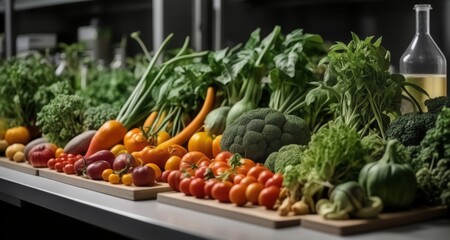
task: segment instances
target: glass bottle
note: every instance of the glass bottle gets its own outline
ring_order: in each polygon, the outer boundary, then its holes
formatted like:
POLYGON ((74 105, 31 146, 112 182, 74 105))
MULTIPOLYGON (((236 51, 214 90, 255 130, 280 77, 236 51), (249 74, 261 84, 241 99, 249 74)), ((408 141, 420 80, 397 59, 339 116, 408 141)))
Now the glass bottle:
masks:
MULTIPOLYGON (((427 4, 418 4, 414 6, 416 13, 416 31, 415 36, 406 50, 401 57, 399 66, 400 68, 400 74, 404 74, 406 81, 416 84, 424 89, 430 96, 430 98, 447 95, 446 59, 442 52, 434 41, 430 34, 430 15, 431 5, 427 4)), ((407 89, 418 102, 423 112, 427 110, 424 104, 424 101, 429 98, 424 94, 407 86, 407 89)), ((405 101, 402 105, 402 112, 410 112, 418 110, 409 102, 405 101)))

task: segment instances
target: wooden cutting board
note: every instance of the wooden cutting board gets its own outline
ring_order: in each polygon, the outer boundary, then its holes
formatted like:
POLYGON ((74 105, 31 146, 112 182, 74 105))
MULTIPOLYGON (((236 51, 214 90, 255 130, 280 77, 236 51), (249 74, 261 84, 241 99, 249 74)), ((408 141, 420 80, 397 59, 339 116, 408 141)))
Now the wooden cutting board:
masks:
POLYGON ((7 168, 13 169, 18 171, 34 175, 38 175, 38 169, 40 168, 36 168, 31 165, 26 161, 22 162, 16 162, 5 157, 0 157, 0 166, 7 168))
POLYGON ((76 175, 71 175, 63 173, 57 172, 48 168, 39 169, 39 176, 47 178, 68 184, 87 189, 127 199, 136 201, 139 200, 143 200, 156 199, 157 193, 171 191, 171 189, 167 183, 162 183, 158 182, 155 186, 144 187, 128 186, 121 184, 112 184, 108 182, 100 180, 94 180, 86 178, 76 175))
POLYGON ((292 226, 298 226, 300 223, 300 216, 279 216, 277 212, 273 210, 267 210, 261 206, 254 206, 250 204, 240 207, 237 206, 231 203, 221 203, 216 200, 208 199, 199 199, 191 196, 187 196, 183 193, 177 192, 169 192, 165 193, 158 193, 157 198, 158 202, 164 203, 203 212, 237 220, 272 228, 280 228, 292 226))
POLYGON ((338 235, 348 235, 384 229, 414 223, 444 216, 449 213, 447 207, 443 206, 438 206, 436 207, 425 207, 417 208, 406 211, 391 213, 383 213, 374 219, 362 219, 340 220, 326 220, 318 215, 305 215, 301 217, 301 226, 303 227, 338 235))

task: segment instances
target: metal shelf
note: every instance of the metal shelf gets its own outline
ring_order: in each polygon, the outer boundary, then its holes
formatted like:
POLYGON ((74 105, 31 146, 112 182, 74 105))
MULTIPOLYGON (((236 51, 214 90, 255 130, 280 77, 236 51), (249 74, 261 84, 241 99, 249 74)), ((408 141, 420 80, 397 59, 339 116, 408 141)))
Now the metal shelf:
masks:
MULTIPOLYGON (((96 1, 94 0, 15 0, 14 7, 13 9, 16 11, 32 9, 36 8, 53 6, 66 4, 83 2, 96 1)), ((0 5, 0 12, 4 12, 5 10, 4 4, 0 5)), ((6 0, 2 1, 4 3, 5 1, 6 0)))

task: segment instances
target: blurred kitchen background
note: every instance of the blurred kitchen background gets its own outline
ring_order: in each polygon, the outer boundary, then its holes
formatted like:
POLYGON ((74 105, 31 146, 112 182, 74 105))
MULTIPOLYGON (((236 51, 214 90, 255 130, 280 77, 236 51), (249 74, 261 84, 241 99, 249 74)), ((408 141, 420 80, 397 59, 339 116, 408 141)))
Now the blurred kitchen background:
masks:
POLYGON ((0 6, 0 58, 6 58, 32 49, 57 52, 61 43, 85 42, 89 52, 95 59, 104 63, 111 62, 118 53, 128 56, 143 52, 137 43, 129 37, 132 32, 139 31, 144 42, 150 49, 155 49, 170 32, 175 34, 171 46, 181 46, 186 36, 190 36, 192 48, 196 50, 215 50, 228 46, 233 46, 247 40, 251 32, 259 27, 263 36, 268 34, 275 25, 280 25, 285 33, 301 27, 306 32, 319 34, 330 43, 337 41, 349 42, 351 36, 350 32, 355 32, 361 37, 372 36, 383 37, 382 45, 391 52, 393 69, 397 72, 399 59, 415 34, 415 12, 413 8, 415 4, 431 4, 430 21, 431 35, 450 63, 450 0, 296 0, 109 0, 2 0, 0 6))

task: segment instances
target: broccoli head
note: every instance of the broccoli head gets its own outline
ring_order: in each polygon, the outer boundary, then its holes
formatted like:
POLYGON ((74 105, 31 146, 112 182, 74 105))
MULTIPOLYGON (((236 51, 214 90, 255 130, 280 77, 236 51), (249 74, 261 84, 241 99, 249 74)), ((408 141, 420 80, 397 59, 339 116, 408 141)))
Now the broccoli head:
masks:
POLYGON ((259 163, 264 163, 268 156, 272 153, 277 151, 282 147, 286 145, 293 144, 306 145, 310 140, 310 133, 305 121, 300 117, 292 115, 285 115, 281 112, 270 108, 259 108, 249 111, 238 117, 233 123, 226 127, 223 133, 221 143, 221 148, 234 153, 238 153, 259 163))
POLYGON ((441 96, 437 97, 425 100, 424 104, 425 104, 429 113, 439 113, 442 109, 444 107, 450 107, 450 97, 444 96, 441 96))
POLYGON ((306 145, 293 144, 289 144, 282 147, 276 152, 271 153, 268 157, 264 163, 265 166, 269 168, 272 172, 284 173, 284 170, 287 165, 295 165, 300 164, 301 160, 302 153, 307 149, 306 145))
POLYGON ((84 113, 84 122, 83 122, 85 130, 96 130, 102 126, 106 121, 110 120, 115 119, 118 114, 119 110, 120 110, 119 107, 106 103, 104 103, 94 107, 89 107, 84 113))
POLYGON ((387 128, 386 135, 388 139, 396 139, 406 146, 419 145, 428 130, 434 127, 437 115, 432 113, 411 112, 400 116, 393 121, 391 123, 387 128))
POLYGON ((59 146, 65 146, 71 139, 84 131, 83 122, 83 113, 85 109, 84 104, 84 99, 77 95, 59 94, 53 99, 38 112, 37 117, 37 125, 40 129, 43 136, 47 138, 51 142, 59 146))

